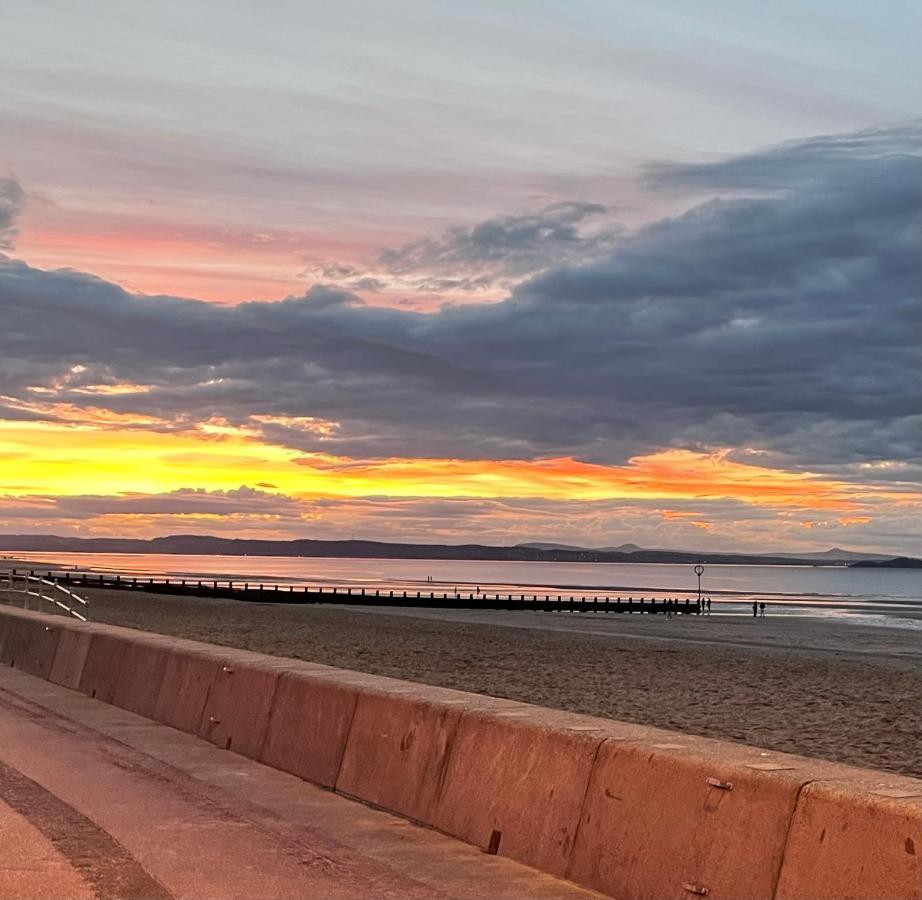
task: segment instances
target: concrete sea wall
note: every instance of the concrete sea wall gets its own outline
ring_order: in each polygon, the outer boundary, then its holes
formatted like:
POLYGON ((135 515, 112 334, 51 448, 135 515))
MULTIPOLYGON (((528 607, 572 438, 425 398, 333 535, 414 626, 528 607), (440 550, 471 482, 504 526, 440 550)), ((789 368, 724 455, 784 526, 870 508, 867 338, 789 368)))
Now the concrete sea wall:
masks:
POLYGON ((623 900, 708 897, 732 900, 841 900, 845 898, 922 898, 922 781, 672 732, 185 640, 0 607, 0 662, 211 741, 219 746, 521 862, 623 900))

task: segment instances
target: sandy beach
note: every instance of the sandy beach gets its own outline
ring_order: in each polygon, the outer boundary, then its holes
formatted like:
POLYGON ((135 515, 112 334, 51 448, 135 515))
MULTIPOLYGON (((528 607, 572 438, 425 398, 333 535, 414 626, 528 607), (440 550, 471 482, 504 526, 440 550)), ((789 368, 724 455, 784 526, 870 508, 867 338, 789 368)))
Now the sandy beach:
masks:
POLYGON ((94 620, 502 697, 914 775, 922 777, 922 649, 919 631, 779 615, 761 620, 729 616, 663 618, 517 612, 437 611, 259 604, 108 590, 87 590, 94 620))

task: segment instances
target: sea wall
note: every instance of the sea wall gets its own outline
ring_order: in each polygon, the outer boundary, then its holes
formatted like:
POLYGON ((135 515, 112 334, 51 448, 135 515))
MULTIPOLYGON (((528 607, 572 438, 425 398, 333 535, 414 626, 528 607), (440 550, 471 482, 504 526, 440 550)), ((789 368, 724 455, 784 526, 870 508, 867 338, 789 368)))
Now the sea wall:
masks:
POLYGON ((696 897, 766 900, 866 898, 912 900, 922 897, 922 781, 662 730, 137 631, 0 607, 0 662, 179 729, 309 781, 622 900, 696 897))

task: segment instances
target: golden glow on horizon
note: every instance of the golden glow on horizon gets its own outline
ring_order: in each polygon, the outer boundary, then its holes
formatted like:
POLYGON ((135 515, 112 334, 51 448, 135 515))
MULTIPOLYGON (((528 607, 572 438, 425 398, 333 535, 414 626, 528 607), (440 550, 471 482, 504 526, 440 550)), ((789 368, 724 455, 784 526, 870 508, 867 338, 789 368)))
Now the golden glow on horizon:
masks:
MULTIPOLYGON (((82 410, 80 427, 43 422, 0 421, 0 493, 8 496, 161 493, 187 488, 230 491, 243 485, 271 485, 271 489, 298 498, 391 496, 404 497, 542 498, 552 500, 737 500, 748 504, 784 509, 837 511, 845 524, 860 524, 865 517, 854 514, 857 488, 841 482, 733 461, 728 451, 706 454, 683 450, 668 450, 632 459, 624 466, 603 466, 566 458, 525 461, 503 460, 402 459, 350 460, 327 454, 308 454, 259 440, 248 430, 207 422, 196 431, 158 431, 140 417, 82 410)), ((334 424, 311 420, 296 423, 324 434, 334 424)), ((294 420, 267 419, 287 426, 294 420)))

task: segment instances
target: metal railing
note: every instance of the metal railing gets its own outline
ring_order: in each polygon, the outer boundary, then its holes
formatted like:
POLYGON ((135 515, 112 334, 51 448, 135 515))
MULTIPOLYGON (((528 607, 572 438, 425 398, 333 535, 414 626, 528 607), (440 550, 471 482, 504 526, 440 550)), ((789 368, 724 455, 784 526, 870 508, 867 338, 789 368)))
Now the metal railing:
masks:
POLYGON ((50 604, 52 615, 59 612, 82 621, 88 621, 89 612, 87 601, 60 584, 56 580, 30 574, 9 573, 0 573, 0 596, 5 594, 7 603, 11 604, 15 598, 21 597, 24 609, 32 609, 31 599, 35 601, 34 605, 35 611, 41 612, 46 610, 43 604, 50 604))

